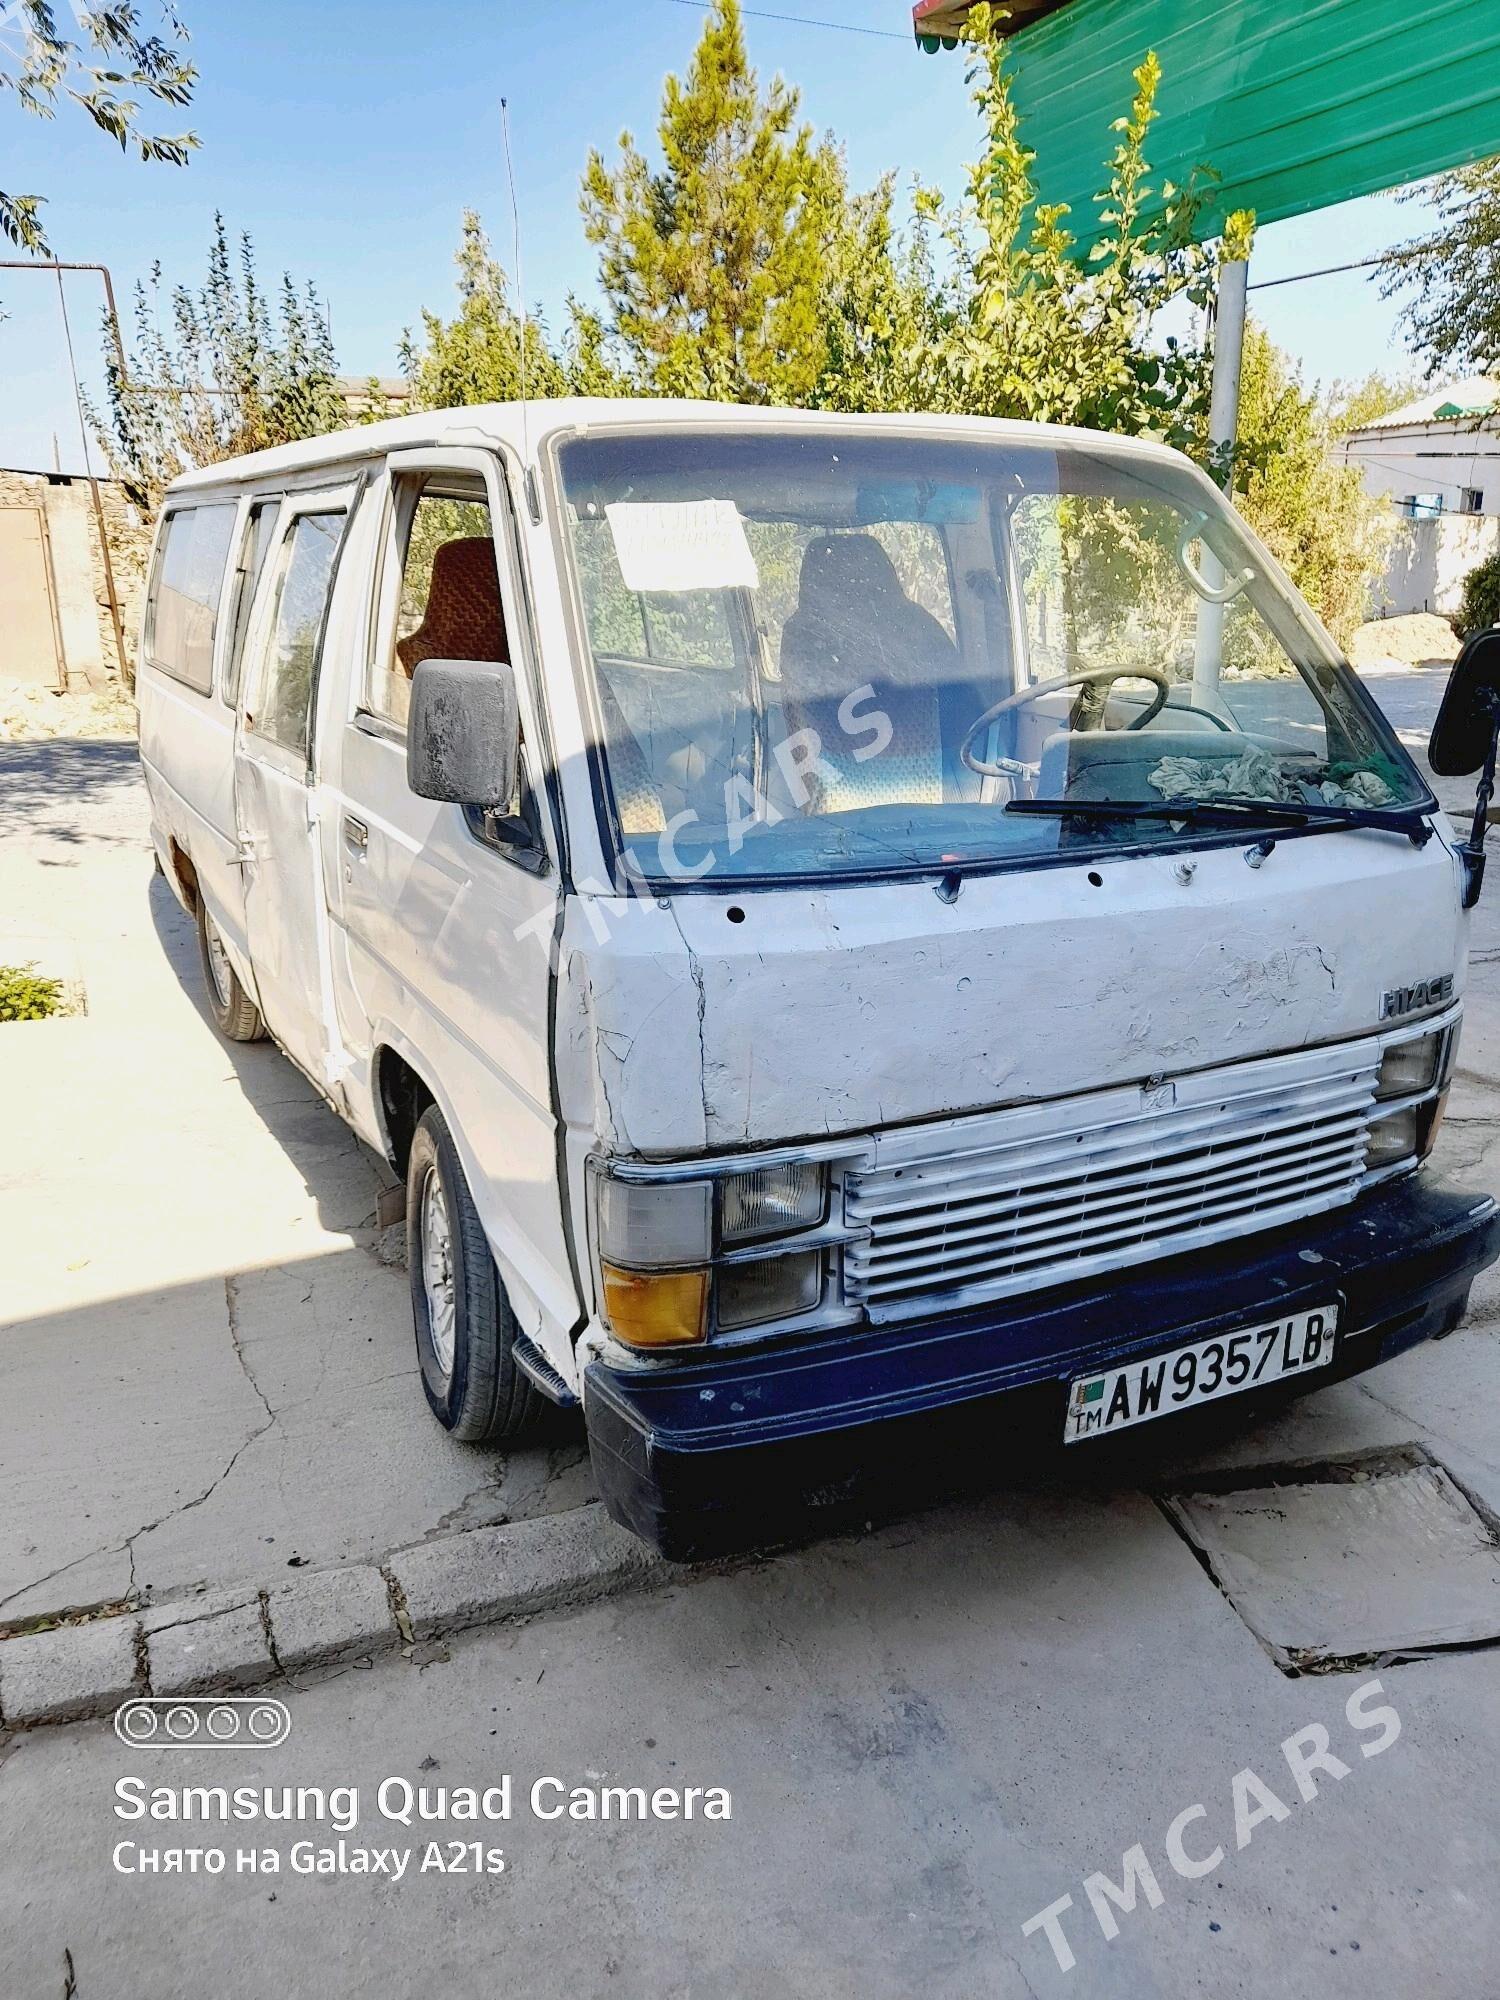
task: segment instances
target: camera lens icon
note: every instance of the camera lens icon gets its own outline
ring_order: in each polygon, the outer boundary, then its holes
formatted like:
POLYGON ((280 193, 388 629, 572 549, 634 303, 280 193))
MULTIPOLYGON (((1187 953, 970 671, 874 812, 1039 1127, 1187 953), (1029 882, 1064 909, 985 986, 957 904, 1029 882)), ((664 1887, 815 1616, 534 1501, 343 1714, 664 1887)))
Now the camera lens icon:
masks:
POLYGON ((271 1697, 134 1697, 115 1711, 114 1726, 117 1738, 131 1748, 176 1749, 238 1748, 242 1750, 273 1748, 285 1740, 290 1731, 290 1714, 285 1704, 271 1697))

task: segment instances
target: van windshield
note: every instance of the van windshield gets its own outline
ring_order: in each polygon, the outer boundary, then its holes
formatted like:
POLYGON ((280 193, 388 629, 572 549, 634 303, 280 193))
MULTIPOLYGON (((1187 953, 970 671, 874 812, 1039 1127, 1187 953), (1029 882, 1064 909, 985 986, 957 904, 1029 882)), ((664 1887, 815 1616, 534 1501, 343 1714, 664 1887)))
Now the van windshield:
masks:
POLYGON ((1430 795, 1357 680, 1301 616, 1229 509, 1188 466, 1118 447, 921 439, 884 431, 615 435, 571 440, 559 452, 570 543, 585 625, 608 814, 627 870, 652 885, 954 869, 1204 838, 1240 839, 1262 801, 1267 822, 1284 829, 1288 807, 1358 811, 1418 812, 1430 795), (1219 816, 1187 802, 1237 801, 1219 816), (1183 801, 1182 819, 1154 811, 1183 801))

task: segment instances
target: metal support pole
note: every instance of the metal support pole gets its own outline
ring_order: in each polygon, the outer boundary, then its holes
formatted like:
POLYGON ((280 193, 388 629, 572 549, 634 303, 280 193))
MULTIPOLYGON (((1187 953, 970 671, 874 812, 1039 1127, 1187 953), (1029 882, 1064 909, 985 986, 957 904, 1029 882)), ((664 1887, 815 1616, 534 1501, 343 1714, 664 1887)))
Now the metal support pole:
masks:
POLYGON ((99 482, 93 470, 79 380, 68 319, 63 280, 64 271, 93 272, 100 274, 105 292, 109 327, 116 353, 121 386, 128 385, 128 371, 110 270, 104 264, 31 259, 27 260, 0 260, 0 269, 23 270, 51 270, 56 274, 66 347, 85 462, 85 472, 90 488, 109 611, 121 682, 129 690, 133 685, 99 482))
POLYGON ((1225 463, 1221 479, 1226 494, 1233 494, 1232 452, 1237 436, 1248 285, 1248 260, 1238 260, 1221 264, 1217 289, 1213 371, 1210 413, 1210 440, 1217 456, 1222 453, 1225 463))
POLYGON ((55 265, 66 354, 72 379, 86 476, 91 490, 96 529, 121 685, 128 691, 134 690, 108 538, 108 531, 99 482, 94 472, 82 397, 67 308, 62 265, 55 265))
POLYGON ((109 326, 116 352, 119 372, 122 382, 128 383, 128 370, 116 306, 111 273, 106 265, 94 263, 60 262, 56 260, 25 259, 21 260, 0 260, 0 270, 42 270, 82 272, 95 272, 101 276, 105 293, 109 326))
MULTIPOLYGON (((1213 467, 1227 496, 1232 495, 1234 479, 1233 452, 1237 437, 1249 268, 1247 260, 1235 260, 1220 265, 1215 312, 1213 368, 1209 428, 1213 467)), ((1225 606, 1205 601, 1199 606, 1195 638, 1194 689, 1212 694, 1217 688, 1222 662, 1225 606)), ((1222 567, 1205 544, 1200 565, 1206 581, 1217 588, 1225 582, 1222 567)))

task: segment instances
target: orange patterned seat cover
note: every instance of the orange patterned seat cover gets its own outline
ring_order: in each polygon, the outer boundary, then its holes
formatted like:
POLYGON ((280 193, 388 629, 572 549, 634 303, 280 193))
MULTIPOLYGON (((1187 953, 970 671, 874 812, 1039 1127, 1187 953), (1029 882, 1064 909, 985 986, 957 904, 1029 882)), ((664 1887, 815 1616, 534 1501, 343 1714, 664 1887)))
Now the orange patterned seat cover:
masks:
POLYGON ((428 658, 500 662, 509 658, 493 545, 486 536, 456 538, 440 546, 434 557, 428 601, 422 623, 396 646, 397 656, 408 677, 428 658))

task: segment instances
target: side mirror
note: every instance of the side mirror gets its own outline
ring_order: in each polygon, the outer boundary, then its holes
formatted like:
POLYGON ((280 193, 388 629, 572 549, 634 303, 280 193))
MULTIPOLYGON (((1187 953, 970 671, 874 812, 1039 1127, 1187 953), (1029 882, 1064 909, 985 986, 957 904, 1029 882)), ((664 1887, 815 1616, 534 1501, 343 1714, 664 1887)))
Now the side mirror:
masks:
POLYGON ((1429 743, 1429 760, 1434 771, 1443 776, 1465 776, 1480 771, 1491 748, 1500 714, 1500 626, 1474 635, 1467 641, 1453 667, 1429 743))
POLYGON ((410 788, 419 797, 495 810, 506 807, 515 793, 519 754, 519 720, 513 669, 504 663, 428 659, 417 665, 412 680, 407 729, 407 775, 410 788))
POLYGON ((1476 634, 1466 642, 1454 665, 1429 742, 1429 762, 1437 775, 1462 777, 1480 771, 1475 813, 1468 839, 1459 846, 1465 872, 1463 908, 1472 908, 1479 898, 1485 871, 1484 845, 1495 784, 1497 751, 1500 747, 1500 626, 1476 634))

